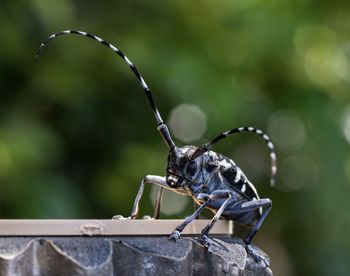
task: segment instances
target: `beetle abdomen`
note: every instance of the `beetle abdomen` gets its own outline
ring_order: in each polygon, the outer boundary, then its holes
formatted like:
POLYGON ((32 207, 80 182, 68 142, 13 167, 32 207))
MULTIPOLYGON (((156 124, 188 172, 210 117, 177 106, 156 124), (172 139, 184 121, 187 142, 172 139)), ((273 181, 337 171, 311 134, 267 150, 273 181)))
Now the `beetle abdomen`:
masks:
POLYGON ((232 208, 228 208, 222 213, 222 217, 229 220, 233 220, 238 223, 243 225, 250 226, 254 225, 261 215, 261 212, 258 210, 242 210, 240 206, 239 205, 232 208))

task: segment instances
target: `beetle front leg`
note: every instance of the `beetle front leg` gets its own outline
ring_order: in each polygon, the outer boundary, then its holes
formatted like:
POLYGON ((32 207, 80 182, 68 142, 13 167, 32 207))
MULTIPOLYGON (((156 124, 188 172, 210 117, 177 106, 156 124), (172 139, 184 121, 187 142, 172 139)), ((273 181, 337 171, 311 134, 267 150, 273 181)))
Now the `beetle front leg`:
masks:
POLYGON ((180 237, 181 233, 185 227, 197 217, 207 205, 213 201, 225 198, 227 198, 218 211, 217 214, 206 227, 202 232, 202 239, 206 246, 209 246, 209 241, 207 237, 207 234, 217 220, 221 215, 224 210, 232 197, 232 192, 225 190, 215 191, 210 194, 201 193, 195 196, 197 199, 205 201, 204 203, 198 207, 198 209, 173 231, 169 238, 176 241, 180 237))
POLYGON ((153 218, 155 219, 159 219, 160 215, 160 211, 161 203, 163 195, 164 189, 163 187, 160 187, 159 190, 155 204, 155 208, 153 218))
POLYGON ((141 199, 143 194, 144 188, 145 183, 148 183, 157 185, 161 187, 161 189, 164 188, 170 188, 166 182, 166 178, 164 177, 151 175, 147 175, 144 179, 142 179, 137 195, 134 202, 133 209, 131 215, 131 219, 135 219, 138 217, 139 211, 139 203, 141 199))
POLYGON ((174 240, 175 241, 179 239, 181 234, 185 227, 197 217, 207 205, 210 201, 209 195, 207 194, 198 194, 196 197, 197 199, 204 200, 204 203, 198 207, 192 215, 186 218, 186 220, 173 231, 169 238, 170 240, 174 240))

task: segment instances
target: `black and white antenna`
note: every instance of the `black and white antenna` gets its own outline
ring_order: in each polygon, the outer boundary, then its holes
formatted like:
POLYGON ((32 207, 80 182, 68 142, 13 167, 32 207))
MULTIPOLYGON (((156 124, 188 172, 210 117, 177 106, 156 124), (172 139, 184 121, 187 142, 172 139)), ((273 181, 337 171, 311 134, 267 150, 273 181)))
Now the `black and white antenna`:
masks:
POLYGON ((46 45, 50 41, 61 35, 75 34, 87 37, 99 42, 100 43, 109 48, 119 56, 126 62, 137 78, 141 85, 147 97, 153 111, 157 123, 157 127, 161 134, 165 142, 170 149, 171 150, 177 147, 173 141, 167 126, 163 121, 157 107, 151 91, 141 75, 138 71, 135 65, 117 48, 103 39, 97 36, 90 33, 81 31, 73 30, 66 30, 61 32, 55 33, 50 36, 42 43, 37 51, 36 56, 36 63, 38 60, 42 50, 46 45))
POLYGON ((246 131, 248 132, 252 132, 258 134, 266 143, 270 153, 271 167, 271 171, 270 186, 274 186, 275 181, 277 172, 277 161, 274 146, 269 136, 262 131, 262 130, 252 127, 238 127, 240 128, 235 128, 229 131, 224 132, 220 134, 208 142, 197 148, 195 152, 192 154, 191 159, 195 159, 206 152, 210 150, 213 146, 215 144, 221 140, 233 134, 242 132, 246 131))

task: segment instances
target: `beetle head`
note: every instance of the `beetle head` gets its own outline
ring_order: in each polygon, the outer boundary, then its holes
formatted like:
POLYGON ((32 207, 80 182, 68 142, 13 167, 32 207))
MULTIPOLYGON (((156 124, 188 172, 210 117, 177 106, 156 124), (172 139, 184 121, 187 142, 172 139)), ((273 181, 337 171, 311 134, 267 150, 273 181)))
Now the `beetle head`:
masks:
POLYGON ((167 168, 167 175, 166 180, 169 186, 175 188, 184 186, 187 183, 192 182, 197 175, 200 169, 201 158, 194 159, 190 158, 197 147, 193 146, 185 146, 180 148, 175 147, 174 149, 169 152, 167 168))

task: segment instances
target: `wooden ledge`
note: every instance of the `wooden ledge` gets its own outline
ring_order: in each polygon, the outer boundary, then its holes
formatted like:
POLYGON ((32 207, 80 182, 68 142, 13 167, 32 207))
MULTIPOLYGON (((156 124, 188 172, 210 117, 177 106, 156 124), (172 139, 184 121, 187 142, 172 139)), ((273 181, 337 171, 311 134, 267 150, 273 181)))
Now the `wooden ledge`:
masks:
MULTIPOLYGON (((133 235, 137 236, 154 235, 170 235, 174 229, 184 221, 182 220, 162 220, 142 219, 132 220, 128 219, 118 220, 47 220, 14 220, 0 220, 0 236, 83 236, 112 236, 116 235, 121 236, 129 236, 133 235)), ((210 232, 212 234, 233 234, 233 225, 231 221, 219 220, 214 226, 210 232)), ((195 220, 188 225, 183 232, 184 235, 195 235, 200 234, 202 229, 209 223, 209 220, 195 220)))

